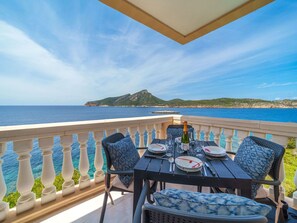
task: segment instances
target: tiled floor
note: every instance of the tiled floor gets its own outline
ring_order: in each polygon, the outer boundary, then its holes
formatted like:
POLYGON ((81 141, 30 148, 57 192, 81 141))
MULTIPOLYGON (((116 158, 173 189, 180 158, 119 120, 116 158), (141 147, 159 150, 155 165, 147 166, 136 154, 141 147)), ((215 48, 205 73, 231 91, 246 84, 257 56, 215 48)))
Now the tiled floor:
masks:
MULTIPOLYGON (((103 195, 100 195, 74 206, 62 211, 58 213, 54 213, 52 216, 48 216, 47 219, 43 219, 37 222, 48 223, 68 223, 72 222, 77 223, 98 223, 100 217, 103 200, 103 195)), ((105 223, 126 223, 132 222, 132 208, 133 194, 128 194, 122 195, 118 192, 112 192, 112 196, 116 205, 112 205, 109 202, 107 208, 105 215, 105 223)), ((175 185, 166 184, 166 188, 177 188, 195 191, 197 190, 196 187, 191 186, 175 185)))

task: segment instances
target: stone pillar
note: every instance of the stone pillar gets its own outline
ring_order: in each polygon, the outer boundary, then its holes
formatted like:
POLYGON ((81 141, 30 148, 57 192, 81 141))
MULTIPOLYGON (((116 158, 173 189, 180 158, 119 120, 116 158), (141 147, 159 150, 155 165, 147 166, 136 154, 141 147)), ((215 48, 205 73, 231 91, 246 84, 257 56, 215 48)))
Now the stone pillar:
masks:
POLYGON ((32 192, 31 191, 34 184, 34 179, 32 169, 31 170, 30 157, 31 157, 30 152, 32 149, 32 140, 23 140, 21 141, 15 141, 13 145, 14 149, 14 150, 18 155, 19 166, 17 184, 17 189, 21 196, 18 198, 16 208, 16 213, 19 214, 28 210, 32 209, 35 205, 36 195, 32 192))
POLYGON ((79 133, 78 136, 78 141, 80 144, 80 152, 79 169, 80 173, 79 186, 80 189, 83 189, 90 186, 90 178, 88 174, 89 168, 89 162, 87 150, 88 133, 87 132, 85 133, 79 133))
POLYGON ((2 201, 6 193, 7 189, 3 175, 2 168, 2 166, 3 160, 1 159, 4 154, 5 154, 6 148, 6 144, 4 143, 0 143, 0 221, 3 221, 6 217, 8 213, 9 207, 8 203, 2 201))
POLYGON ((94 176, 95 182, 95 183, 99 183, 103 181, 104 179, 104 173, 102 169, 104 164, 103 160, 102 147, 102 140, 104 137, 104 132, 102 131, 98 132, 94 132, 94 137, 96 141, 96 148, 94 161, 94 165, 96 169, 94 176))
POLYGON ((226 144, 225 150, 226 149, 228 151, 232 151, 232 138, 234 134, 234 130, 230 129, 224 129, 224 134, 226 138, 225 140, 226 144))
POLYGON ((62 186, 62 196, 65 196, 71 194, 75 192, 74 182, 72 179, 74 171, 74 170, 71 153, 72 137, 71 135, 66 135, 68 136, 61 136, 61 144, 63 148, 63 159, 62 170, 62 174, 64 181, 63 185, 62 186))
POLYGON ((54 142, 53 137, 49 137, 47 138, 43 138, 39 139, 39 146, 42 152, 43 158, 42 174, 41 179, 42 183, 45 187, 42 192, 41 201, 42 204, 48 203, 48 202, 56 200, 56 188, 53 184, 55 179, 56 174, 55 173, 53 161, 52 156, 52 149, 54 142))

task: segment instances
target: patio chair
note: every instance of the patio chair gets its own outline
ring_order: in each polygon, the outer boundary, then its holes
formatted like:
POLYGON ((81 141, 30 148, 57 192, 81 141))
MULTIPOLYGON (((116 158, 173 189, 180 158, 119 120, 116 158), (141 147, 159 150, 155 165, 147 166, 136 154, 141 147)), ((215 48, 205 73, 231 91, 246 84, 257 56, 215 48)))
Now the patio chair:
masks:
MULTIPOLYGON (((106 209, 107 202, 108 196, 110 199, 113 206, 114 203, 110 193, 112 191, 118 191, 124 193, 124 192, 128 192, 133 193, 133 182, 127 187, 122 183, 119 177, 120 176, 133 176, 134 172, 133 167, 131 169, 127 170, 116 170, 112 169, 113 165, 114 165, 112 161, 111 156, 109 149, 110 143, 115 143, 125 138, 125 136, 121 133, 115 133, 103 139, 102 144, 105 153, 106 159, 106 167, 107 169, 105 175, 105 191, 102 209, 100 219, 100 223, 103 223, 106 209), (113 179, 112 184, 111 181, 112 175, 116 175, 113 179)), ((155 191, 156 187, 156 182, 152 183, 150 188, 151 192, 155 191)), ((148 201, 152 202, 150 198, 151 197, 147 197, 148 201)), ((136 148, 139 149, 146 149, 144 148, 136 148)))
MULTIPOLYGON (((166 130, 167 134, 168 134, 172 135, 172 139, 175 140, 175 138, 180 137, 182 136, 183 132, 183 125, 169 125, 166 130)), ((188 127, 188 132, 193 134, 192 135, 194 136, 194 129, 191 125, 187 125, 188 127)))
POLYGON ((268 221, 267 218, 261 215, 237 216, 228 215, 230 216, 223 215, 201 214, 182 211, 164 207, 158 205, 144 204, 146 195, 149 188, 147 182, 143 188, 143 189, 138 202, 133 219, 133 223, 140 223, 142 218, 142 223, 181 223, 179 222, 186 223, 224 223, 230 222, 247 223, 265 223, 268 221))
MULTIPOLYGON (((244 139, 250 139, 258 145, 273 150, 274 154, 274 156, 272 164, 270 169, 268 173, 268 176, 272 179, 252 179, 252 183, 255 185, 256 184, 260 185, 264 184, 273 186, 274 188, 274 200, 271 200, 271 199, 267 197, 265 193, 261 193, 262 188, 259 189, 257 194, 258 195, 253 198, 258 202, 267 204, 272 205, 276 207, 278 206, 282 206, 282 205, 279 199, 279 192, 281 183, 279 179, 279 173, 283 156, 285 151, 284 147, 278 144, 271 141, 253 136, 249 136, 244 139)), ((225 192, 220 188, 212 188, 213 193, 214 192, 222 192, 235 193, 235 191, 227 188, 225 192)), ((280 216, 279 217, 282 222, 283 220, 283 212, 280 212, 280 216)), ((235 155, 235 160, 236 158, 236 153, 227 151, 227 153, 235 155)), ((240 166, 240 162, 239 165, 244 171, 245 167, 241 165, 240 166)), ((252 155, 253 154, 249 153, 248 154, 252 156, 252 155)))

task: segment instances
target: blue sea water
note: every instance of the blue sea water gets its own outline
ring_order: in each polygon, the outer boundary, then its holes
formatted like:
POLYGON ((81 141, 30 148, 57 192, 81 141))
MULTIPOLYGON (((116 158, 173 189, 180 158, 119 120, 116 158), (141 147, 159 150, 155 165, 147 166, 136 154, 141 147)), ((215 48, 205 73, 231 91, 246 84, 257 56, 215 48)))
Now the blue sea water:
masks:
MULTIPOLYGON (((163 110, 165 108, 144 107, 97 107, 75 106, 0 106, 0 126, 18 125, 44 123, 92 120, 130 117, 153 116, 152 111, 163 110)), ((269 121, 286 122, 292 122, 297 123, 297 109, 224 109, 218 108, 214 109, 208 108, 166 108, 168 110, 178 111, 182 115, 205 116, 214 117, 269 121)), ((16 185, 18 166, 17 156, 13 151, 13 142, 7 142, 7 150, 3 158, 3 164, 2 168, 7 187, 7 193, 11 192, 16 190, 16 185)), ((31 164, 34 176, 36 178, 40 177, 42 168, 42 157, 41 152, 38 146, 38 141, 34 140, 31 160, 31 164)), ((61 172, 63 156, 61 147, 59 137, 54 137, 53 157, 56 174, 61 172)), ((90 133, 88 144, 88 151, 90 166, 89 174, 92 178, 95 169, 94 167, 95 141, 90 133)), ((78 169, 79 161, 79 146, 76 135, 73 135, 72 155, 74 167, 78 169)))

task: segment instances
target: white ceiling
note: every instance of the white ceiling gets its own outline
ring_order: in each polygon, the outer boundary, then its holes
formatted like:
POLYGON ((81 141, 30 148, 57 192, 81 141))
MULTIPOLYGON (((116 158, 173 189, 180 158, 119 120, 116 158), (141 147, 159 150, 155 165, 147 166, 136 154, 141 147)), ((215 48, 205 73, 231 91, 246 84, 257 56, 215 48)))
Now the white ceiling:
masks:
POLYGON ((245 3, 249 0, 126 0, 156 18, 163 23, 167 25, 175 30, 185 36, 225 14, 245 3))

